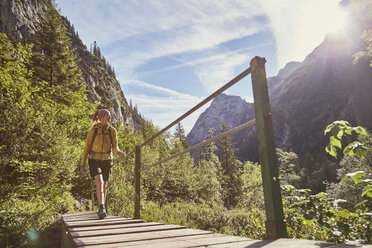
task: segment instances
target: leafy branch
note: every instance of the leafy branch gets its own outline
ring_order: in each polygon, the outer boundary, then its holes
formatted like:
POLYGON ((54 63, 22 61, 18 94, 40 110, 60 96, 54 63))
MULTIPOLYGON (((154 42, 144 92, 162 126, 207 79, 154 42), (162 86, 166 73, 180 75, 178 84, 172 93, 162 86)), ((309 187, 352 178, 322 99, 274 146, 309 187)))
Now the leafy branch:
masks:
POLYGON ((343 154, 347 156, 353 156, 357 157, 362 158, 366 155, 367 149, 365 145, 359 141, 355 141, 349 144, 343 148, 342 145, 342 138, 347 135, 351 136, 354 132, 358 135, 363 135, 368 136, 366 129, 360 126, 353 127, 346 121, 335 121, 327 126, 324 132, 324 135, 327 135, 327 132, 331 134, 330 138, 330 142, 325 149, 329 154, 337 159, 337 148, 343 150, 343 154))

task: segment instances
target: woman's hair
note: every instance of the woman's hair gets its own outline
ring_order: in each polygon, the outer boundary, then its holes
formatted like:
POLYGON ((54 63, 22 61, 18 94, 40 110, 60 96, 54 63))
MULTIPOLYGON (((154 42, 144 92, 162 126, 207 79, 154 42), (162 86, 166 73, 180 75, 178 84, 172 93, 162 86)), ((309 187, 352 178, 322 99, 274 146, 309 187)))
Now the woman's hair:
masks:
POLYGON ((90 116, 91 121, 93 125, 99 123, 102 117, 108 114, 110 115, 110 112, 106 109, 100 109, 95 112, 95 113, 90 116))

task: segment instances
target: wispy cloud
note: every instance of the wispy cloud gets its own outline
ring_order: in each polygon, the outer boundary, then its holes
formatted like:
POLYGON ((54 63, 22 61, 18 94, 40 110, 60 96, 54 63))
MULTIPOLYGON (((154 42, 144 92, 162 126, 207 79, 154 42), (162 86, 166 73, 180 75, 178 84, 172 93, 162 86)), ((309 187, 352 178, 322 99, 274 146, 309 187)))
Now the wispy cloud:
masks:
MULTIPOLYGON (((203 47, 213 45, 221 39, 219 36, 223 36, 227 33, 232 36, 238 36, 245 35, 247 26, 252 26, 256 23, 254 17, 264 14, 263 13, 258 0, 250 1, 237 0, 233 1, 192 0, 188 1, 176 0, 168 0, 160 1, 144 0, 140 1, 134 0, 126 0, 125 2, 117 0, 106 1, 98 0, 82 0, 78 1, 68 0, 58 1, 62 8, 62 12, 66 11, 75 15, 70 18, 76 19, 80 18, 78 23, 85 38, 92 41, 99 40, 101 45, 105 46, 125 39, 131 37, 160 33, 166 34, 166 32, 181 34, 187 40, 190 35, 193 35, 197 43, 203 47), (67 8, 80 10, 76 12, 70 11, 67 8), (203 39, 204 35, 209 39, 203 39), (213 35, 211 38, 209 34, 213 35)), ((189 44, 184 44, 184 49, 188 49, 189 44)), ((183 50, 181 46, 179 49, 183 50)))
POLYGON ((214 50, 208 53, 211 55, 206 55, 206 52, 198 53, 196 58, 194 60, 193 56, 187 55, 181 56, 179 64, 174 65, 155 70, 140 73, 146 74, 166 72, 184 67, 190 66, 194 68, 196 74, 201 82, 208 92, 213 92, 237 75, 235 70, 238 66, 245 65, 248 67, 249 63, 253 56, 250 51, 259 47, 263 47, 274 44, 271 42, 261 44, 246 48, 230 51, 222 51, 214 49, 214 50))
MULTIPOLYGON (((273 55, 272 59, 278 59, 279 69, 292 60, 303 60, 321 41, 330 22, 326 20, 328 11, 341 0, 220 0, 164 0, 160 1, 152 0, 79 0, 56 0, 63 11, 74 25, 83 41, 88 45, 96 40, 106 58, 115 69, 118 78, 122 83, 125 95, 138 105, 139 111, 162 127, 199 102, 199 98, 162 87, 152 85, 153 82, 145 82, 134 80, 140 78, 136 73, 142 73, 141 66, 147 65, 156 60, 169 56, 180 61, 177 65, 172 65, 153 72, 164 72, 186 66, 191 67, 207 93, 210 93, 234 77, 237 69, 248 63, 252 56, 248 48, 237 50, 230 50, 224 45, 231 41, 242 39, 269 29, 270 28, 275 37, 277 56, 273 55)), ((191 128, 196 118, 185 123, 185 127, 191 128)))
POLYGON ((226 52, 228 53, 218 54, 213 56, 208 59, 208 62, 197 63, 194 67, 197 75, 200 81, 207 90, 208 92, 212 92, 216 90, 222 86, 236 76, 235 67, 245 64, 249 67, 249 62, 253 56, 250 54, 243 54, 236 52, 226 52))
MULTIPOLYGON (((199 102, 199 98, 136 80, 136 68, 154 59, 172 55, 180 55, 183 59, 180 63, 194 68, 195 73, 207 92, 213 91, 232 78, 236 66, 246 63, 249 59, 249 55, 219 49, 218 46, 227 42, 254 34, 267 28, 267 22, 255 18, 264 15, 259 0, 248 1, 244 0, 223 1, 205 0, 201 1, 197 0, 184 1, 180 0, 170 0, 158 1, 146 0, 142 1, 132 0, 121 1, 117 0, 106 1, 98 0, 63 0, 57 1, 62 9, 62 13, 69 13, 69 17, 85 43, 97 42, 106 57, 114 67, 119 79, 122 83, 127 98, 131 98, 145 116, 149 116, 158 125, 165 125, 199 102), (152 91, 152 96, 143 94, 131 93, 131 88, 140 88, 152 91), (190 60, 187 54, 201 52, 199 56, 190 60)), ((185 128, 190 130, 196 119, 195 118, 185 122, 185 128)))
MULTIPOLYGON (((139 112, 145 116, 151 116, 152 121, 161 128, 163 128, 175 120, 190 109, 199 103, 202 99, 197 97, 161 87, 152 85, 143 81, 131 80, 121 84, 130 92, 125 95, 130 99, 138 106, 139 112), (140 92, 144 92, 149 89, 151 90, 151 95, 140 93, 131 93, 132 88, 137 88, 140 92), (160 96, 154 96, 156 95, 162 95, 160 96)), ((207 106, 205 106, 182 121, 182 123, 186 131, 189 132, 194 124, 197 118, 207 106)))
POLYGON ((239 0, 231 1, 201 1, 197 0, 187 1, 176 1, 172 0, 166 1, 125 1, 124 5, 122 1, 110 1, 109 4, 103 1, 93 0, 74 1, 74 4, 67 5, 64 0, 63 8, 72 8, 81 9, 84 13, 79 18, 79 12, 73 18, 77 18, 79 25, 78 30, 81 37, 87 42, 92 42, 96 40, 101 48, 106 50, 105 55, 110 56, 110 61, 121 75, 127 79, 132 79, 134 69, 152 59, 164 56, 213 48, 225 42, 254 34, 266 28, 266 22, 256 21, 256 17, 264 14, 258 0, 250 1, 239 0), (116 48, 110 50, 111 46, 116 48))

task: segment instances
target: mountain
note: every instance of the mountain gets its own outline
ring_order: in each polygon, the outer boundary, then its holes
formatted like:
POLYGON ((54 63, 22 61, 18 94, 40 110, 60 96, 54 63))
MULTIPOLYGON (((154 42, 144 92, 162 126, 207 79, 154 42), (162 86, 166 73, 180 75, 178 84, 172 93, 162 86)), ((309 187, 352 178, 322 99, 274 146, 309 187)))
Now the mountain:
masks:
MULTIPOLYGON (((372 69, 367 58, 360 59, 357 64, 353 64, 354 54, 365 49, 366 45, 360 37, 363 29, 354 26, 342 35, 338 34, 328 35, 322 43, 302 62, 290 62, 274 77, 268 78, 269 89, 276 146, 286 151, 294 151, 302 160, 309 154, 315 161, 321 161, 327 157, 324 149, 328 142, 323 133, 326 126, 336 120, 348 120, 353 126, 360 125, 372 131, 372 116, 371 112, 372 102, 372 69)), ((209 107, 199 118, 187 137, 190 145, 194 145, 207 138, 209 127, 219 130, 223 122, 230 124, 229 128, 235 127, 249 120, 254 114, 252 104, 242 102, 243 100, 236 96, 223 95, 214 99, 209 107)), ((235 135, 236 147, 238 148, 237 157, 241 160, 258 161, 256 132, 252 129, 235 135)))
MULTIPOLYGON (((134 110, 129 106, 119 83, 116 79, 112 69, 105 60, 103 56, 89 52, 84 44, 83 44, 73 26, 66 17, 61 17, 67 30, 67 35, 71 38, 72 46, 75 50, 74 52, 78 59, 77 63, 83 73, 79 81, 86 85, 88 100, 92 103, 96 104, 100 107, 108 108, 112 114, 112 122, 116 125, 121 122, 135 130, 140 130, 144 119, 134 110)), ((39 13, 43 12, 48 8, 47 4, 51 0, 0 0, 0 32, 5 33, 13 42, 32 43, 37 27, 37 23, 39 19, 39 13)))
MULTIPOLYGON (((230 96, 223 93, 213 99, 210 106, 200 115, 191 131, 187 136, 189 142, 191 146, 199 143, 206 139, 210 128, 212 128, 215 135, 219 135, 223 123, 230 129, 248 121, 254 119, 254 105, 247 102, 238 96, 230 96)), ((246 129, 235 134, 233 142, 236 143, 240 146, 249 142, 246 138, 248 137, 246 129)), ((195 160, 197 160, 198 149, 191 153, 195 160)), ((255 133, 251 128, 248 132, 255 133)), ((249 155, 254 155, 255 150, 252 149, 253 153, 249 155)))

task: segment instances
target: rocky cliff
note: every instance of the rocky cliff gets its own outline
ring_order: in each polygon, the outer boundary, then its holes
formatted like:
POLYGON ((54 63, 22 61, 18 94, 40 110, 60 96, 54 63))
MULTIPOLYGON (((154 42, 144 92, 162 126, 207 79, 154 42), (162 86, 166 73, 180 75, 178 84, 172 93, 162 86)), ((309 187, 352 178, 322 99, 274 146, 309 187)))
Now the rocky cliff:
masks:
MULTIPOLYGON (((230 96, 223 93, 213 99, 210 106, 200 115, 191 131, 187 136, 190 145, 194 145, 199 143, 206 139, 208 134, 209 129, 213 128, 215 136, 219 134, 223 123, 230 129, 231 129, 253 119, 254 119, 254 105, 247 102, 238 96, 230 96)), ((250 136, 255 133, 254 128, 253 129, 241 131, 235 134, 233 142, 239 145, 239 147, 247 143, 246 137, 250 136)), ((195 160, 197 160, 198 149, 191 153, 195 160)), ((249 155, 254 155, 255 150, 251 150, 254 152, 249 155)), ((244 149, 239 149, 238 153, 242 151, 244 149)))
MULTIPOLYGON (((372 116, 371 112, 372 102, 372 70, 367 59, 361 59, 357 64, 353 64, 353 54, 366 48, 366 44, 360 39, 361 29, 351 28, 342 35, 328 35, 325 39, 302 63, 292 62, 288 64, 274 77, 268 79, 275 136, 277 146, 287 151, 292 150, 302 158, 308 153, 313 157, 320 160, 327 156, 324 149, 328 141, 323 132, 326 126, 336 120, 347 120, 353 125, 361 125, 372 131, 372 116)), ((253 117, 254 113, 252 105, 247 103, 243 104, 239 97, 223 95, 216 98, 211 105, 199 118, 188 136, 190 145, 194 145, 206 138, 210 127, 220 129, 222 122, 229 123, 229 128, 234 127, 248 120, 245 116, 253 117)), ((243 161, 247 160, 258 161, 256 136, 254 132, 248 131, 234 135, 238 146, 237 157, 243 161)))
MULTIPOLYGON (((62 17, 69 36, 78 59, 78 64, 82 72, 82 77, 79 79, 86 85, 88 100, 93 103, 103 107, 109 108, 112 114, 112 122, 116 125, 121 122, 125 125, 132 127, 135 130, 139 130, 143 119, 134 111, 129 107, 119 83, 116 79, 115 76, 108 72, 104 61, 99 57, 89 52, 76 33, 68 20, 64 17, 62 17)), ((35 32, 39 16, 38 13, 42 13, 46 8, 46 3, 51 0, 0 0, 0 32, 7 34, 8 37, 15 42, 32 43, 33 36, 35 32)))

